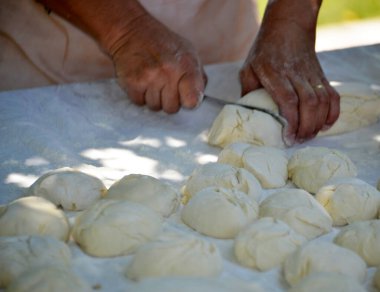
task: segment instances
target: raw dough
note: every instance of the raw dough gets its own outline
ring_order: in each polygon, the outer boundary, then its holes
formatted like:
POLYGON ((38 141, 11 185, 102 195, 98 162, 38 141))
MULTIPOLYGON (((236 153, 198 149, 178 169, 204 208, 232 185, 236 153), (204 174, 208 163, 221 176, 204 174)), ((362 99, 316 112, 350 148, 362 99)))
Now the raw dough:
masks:
POLYGON ((341 247, 329 242, 321 241, 311 241, 300 248, 292 254, 289 255, 284 262, 283 269, 284 276, 287 282, 292 286, 296 284, 303 278, 316 272, 337 273, 346 275, 359 281, 360 282, 364 282, 366 275, 366 265, 360 256, 348 249, 341 247))
POLYGON ((71 259, 71 255, 69 247, 63 242, 48 236, 21 236, 17 237, 0 237, 0 265, 1 269, 0 278, 0 288, 7 287, 13 280, 18 278, 25 271, 34 267, 47 264, 69 266, 71 259))
POLYGON ((162 217, 156 212, 140 204, 128 201, 110 200, 100 200, 82 213, 76 218, 72 233, 75 240, 82 249, 90 255, 100 257, 109 257, 132 254, 141 245, 157 236, 160 232, 162 227, 162 217))
POLYGON ((356 222, 345 227, 341 230, 335 238, 334 242, 339 245, 355 252, 363 258, 369 266, 380 266, 380 220, 369 220, 371 221, 356 222))
POLYGON ((301 245, 306 242, 306 238, 293 231, 288 225, 281 221, 270 217, 265 217, 254 222, 240 232, 236 238, 234 244, 235 255, 239 263, 245 266, 264 271, 280 266, 287 256, 294 251, 301 245))
POLYGON ((184 195, 183 202, 186 203, 193 196, 202 189, 213 186, 229 189, 235 189, 246 194, 251 198, 257 200, 261 197, 262 189, 260 183, 251 173, 244 169, 221 163, 211 163, 200 166, 193 171, 186 183, 183 191, 184 195))
POLYGON ((205 277, 218 276, 222 271, 223 265, 223 261, 218 248, 215 244, 209 242, 189 234, 170 232, 162 235, 156 240, 148 243, 140 247, 137 251, 127 269, 126 275, 131 279, 136 280, 151 277, 184 276, 199 277, 205 277))
POLYGON ((337 273, 314 273, 306 277, 301 280, 292 288, 287 292, 350 292, 365 292, 367 291, 357 280, 346 275, 341 274, 337 273))
POLYGON ((376 272, 374 276, 374 286, 378 288, 379 290, 380 288, 380 267, 378 267, 376 272))
POLYGON ((376 218, 380 204, 380 193, 376 188, 357 178, 335 178, 331 180, 317 192, 316 197, 317 201, 321 203, 333 219, 333 225, 338 226, 349 224, 358 221, 368 220, 376 218))
POLYGON ((252 145, 247 143, 235 142, 237 143, 232 143, 228 145, 219 153, 218 158, 218 163, 223 163, 232 165, 239 168, 243 168, 243 163, 242 159, 244 151, 251 147, 252 145))
POLYGON ((68 168, 62 168, 47 173, 43 175, 35 182, 31 185, 28 191, 28 195, 33 196, 40 196, 52 202, 65 210, 76 211, 83 210, 105 195, 107 190, 102 181, 96 177, 68 168))
POLYGON ((351 161, 348 156, 338 150, 321 147, 306 147, 295 151, 289 161, 288 168, 289 178, 299 187, 311 193, 315 193, 330 179, 338 177, 353 177, 357 175, 357 170, 355 166, 351 161))
POLYGON ((84 281, 71 270, 62 266, 48 265, 35 267, 24 272, 10 284, 6 291, 9 292, 65 292, 71 291, 84 292, 89 292, 93 291, 89 284, 84 281))
POLYGON ((176 190, 169 185, 153 177, 146 175, 132 174, 123 177, 123 178, 115 182, 109 189, 107 194, 107 198, 112 199, 123 199, 136 202, 144 205, 154 210, 162 215, 162 216, 167 217, 176 211, 180 202, 180 197, 176 190))
POLYGON ((183 222, 200 233, 216 238, 227 239, 234 238, 242 228, 257 218, 258 212, 258 204, 253 200, 243 193, 235 189, 227 189, 215 187, 210 187, 202 190, 192 197, 188 204, 184 206, 181 215, 183 222))
POLYGON ((63 211, 59 209, 51 202, 41 197, 30 196, 17 199, 7 205, 0 206, 0 236, 36 235, 49 235, 63 241, 67 241, 69 237, 70 228, 68 220, 63 211))
POLYGON ((305 191, 300 189, 285 189, 285 188, 275 192, 264 200, 260 205, 260 217, 273 217, 283 221, 289 225, 294 230, 308 239, 311 239, 323 234, 330 232, 332 228, 332 220, 328 213, 324 209, 314 198, 314 197, 305 191))

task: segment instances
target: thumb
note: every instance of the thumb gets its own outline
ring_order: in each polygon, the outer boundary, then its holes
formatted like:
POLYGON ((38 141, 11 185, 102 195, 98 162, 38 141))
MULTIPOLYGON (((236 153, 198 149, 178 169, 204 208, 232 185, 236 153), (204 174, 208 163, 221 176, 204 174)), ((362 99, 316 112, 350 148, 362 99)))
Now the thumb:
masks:
POLYGON ((195 71, 191 73, 185 73, 179 81, 178 88, 180 99, 181 105, 185 108, 191 109, 196 107, 203 99, 203 94, 205 86, 205 79, 201 71, 195 71))
POLYGON ((239 77, 242 89, 241 91, 241 95, 243 96, 248 93, 254 90, 261 88, 262 86, 257 76, 250 66, 244 66, 239 73, 239 77))

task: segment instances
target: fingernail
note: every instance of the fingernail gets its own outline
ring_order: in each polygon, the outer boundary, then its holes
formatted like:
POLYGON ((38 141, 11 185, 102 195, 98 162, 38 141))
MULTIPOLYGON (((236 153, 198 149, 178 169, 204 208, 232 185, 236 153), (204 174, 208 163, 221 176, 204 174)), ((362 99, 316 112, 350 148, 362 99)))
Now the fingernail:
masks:
POLYGON ((329 130, 332 126, 332 125, 325 124, 322 128, 321 131, 325 131, 329 130))
POLYGON ((204 97, 204 93, 200 91, 198 96, 198 100, 196 105, 195 108, 198 108, 203 101, 204 97))
POLYGON ((283 138, 284 142, 287 147, 293 146, 295 143, 295 137, 296 139, 295 135, 287 134, 289 135, 284 135, 283 138))

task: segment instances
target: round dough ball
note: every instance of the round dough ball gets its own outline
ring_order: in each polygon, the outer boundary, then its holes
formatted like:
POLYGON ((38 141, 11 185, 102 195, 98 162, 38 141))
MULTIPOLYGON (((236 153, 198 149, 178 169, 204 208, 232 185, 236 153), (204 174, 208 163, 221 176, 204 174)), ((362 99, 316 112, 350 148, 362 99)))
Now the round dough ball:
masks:
POLYGON ((367 220, 376 218, 380 204, 380 192, 374 187, 359 179, 353 178, 335 178, 331 180, 317 192, 316 197, 317 201, 324 207, 333 219, 333 225, 340 226, 359 221, 367 220))
POLYGON ((1 269, 0 278, 0 288, 6 287, 14 280, 18 278, 24 272, 37 266, 49 264, 56 265, 69 266, 71 259, 71 255, 69 247, 63 242, 49 236, 20 236, 18 237, 0 237, 0 265, 1 269))
POLYGON ((141 245, 157 236, 161 230, 163 221, 161 216, 156 212, 140 204, 128 201, 108 200, 100 200, 82 213, 76 218, 72 234, 78 245, 89 255, 100 257, 109 257, 132 254, 141 245))
POLYGON ((380 267, 378 267, 376 272, 374 276, 374 286, 378 288, 379 290, 380 288, 380 267))
POLYGON ((51 202, 41 197, 30 196, 17 199, 7 205, 0 206, 0 236, 36 235, 48 235, 56 238, 60 240, 67 241, 69 237, 70 228, 68 220, 63 211, 59 209, 51 202))
POLYGON ((284 278, 292 287, 303 278, 313 273, 320 272, 344 274, 361 282, 365 281, 366 273, 366 264, 357 254, 348 249, 341 247, 329 242, 321 241, 312 241, 307 243, 286 258, 283 267, 284 278))
POLYGON ((75 211, 84 210, 100 198, 105 196, 107 190, 102 181, 96 177, 68 168, 62 168, 47 173, 43 175, 35 182, 31 185, 28 191, 28 195, 42 197, 52 202, 57 206, 63 208, 64 210, 75 211))
POLYGON ((311 193, 315 193, 330 179, 338 177, 353 177, 357 175, 357 169, 348 156, 337 150, 321 147, 306 147, 296 151, 289 160, 288 169, 289 178, 299 187, 311 193))
POLYGON ((288 172, 287 168, 288 160, 286 154, 284 150, 272 147, 266 146, 252 146, 245 150, 243 154, 242 160, 244 168, 253 174, 254 174, 261 184, 262 188, 278 188, 283 186, 286 184, 288 177, 288 172))
POLYGON ((236 143, 232 143, 228 145, 219 153, 217 162, 220 163, 229 164, 239 168, 243 168, 243 163, 242 158, 244 151, 251 147, 252 145, 247 143, 243 143, 237 142, 236 143))
POLYGON ((380 220, 369 220, 371 221, 356 222, 345 227, 341 229, 341 230, 335 238, 334 241, 337 244, 341 246, 349 249, 355 252, 363 258, 369 266, 380 266, 380 220))
POLYGON ((349 292, 366 292, 366 289, 355 279, 342 274, 336 273, 314 273, 304 278, 298 282, 295 286, 291 288, 288 292, 322 292, 320 291, 329 292, 327 291, 334 292, 340 291, 349 292))
POLYGON ((273 217, 283 221, 289 225, 293 230, 309 239, 311 239, 331 231, 332 227, 332 219, 322 206, 314 199, 314 197, 305 191, 300 189, 284 189, 279 190, 268 197, 260 204, 260 217, 273 217))
POLYGON ((182 276, 201 277, 206 277, 217 276, 222 272, 223 264, 222 258, 216 245, 194 236, 183 233, 176 233, 172 232, 164 234, 154 241, 146 244, 139 248, 136 253, 127 269, 126 274, 128 278, 135 280, 151 277, 182 276))
POLYGON ((48 265, 35 267, 24 272, 10 284, 6 291, 9 292, 62 292, 72 291, 85 292, 90 292, 92 289, 89 284, 84 281, 71 270, 62 266, 48 265))
POLYGON ((208 187, 220 187, 228 189, 235 189, 244 193, 256 200, 260 198, 262 191, 259 181, 250 173, 244 169, 235 167, 231 165, 219 163, 208 163, 210 164, 202 165, 195 169, 187 181, 184 190, 184 196, 183 200, 185 204, 199 191, 208 187))
POLYGON ((107 194, 107 198, 112 199, 124 199, 142 204, 154 210, 162 215, 162 216, 167 217, 176 211, 179 205, 180 201, 179 195, 176 190, 169 185, 153 177, 146 175, 132 174, 123 177, 123 178, 115 182, 109 189, 107 194))
POLYGON ((274 218, 266 217, 254 222, 246 228, 241 231, 235 239, 234 246, 235 255, 239 263, 245 266, 265 271, 280 266, 287 256, 296 250, 301 245, 306 242, 306 238, 296 233, 287 225, 283 222, 274 218))
POLYGON ((242 228, 258 217, 258 204, 253 200, 240 191, 215 187, 211 187, 202 190, 195 195, 183 209, 181 215, 183 222, 200 233, 216 238, 227 239, 234 238, 242 228))

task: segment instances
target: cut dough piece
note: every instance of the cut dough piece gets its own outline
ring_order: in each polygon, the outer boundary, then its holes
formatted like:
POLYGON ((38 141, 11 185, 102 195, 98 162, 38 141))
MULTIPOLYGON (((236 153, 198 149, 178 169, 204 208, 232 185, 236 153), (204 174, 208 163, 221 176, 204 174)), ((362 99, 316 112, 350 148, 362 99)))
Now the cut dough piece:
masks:
POLYGON ((218 158, 218 163, 223 163, 232 165, 239 168, 243 168, 243 163, 242 159, 244 151, 251 147, 252 145, 247 143, 243 143, 237 142, 236 143, 232 143, 228 145, 219 153, 218 158))
POLYGON ((380 204, 380 193, 376 188, 357 178, 335 178, 331 180, 317 192, 316 197, 317 201, 321 203, 333 219, 333 225, 340 226, 352 223, 358 221, 368 220, 376 218, 380 204))
POLYGON ((321 147, 305 147, 294 152, 289 161, 288 168, 289 178, 299 187, 311 193, 316 193, 329 179, 340 177, 353 177, 357 175, 357 169, 348 156, 338 150, 321 147))
POLYGON ((63 211, 59 209, 51 202, 41 197, 30 196, 17 199, 9 204, 0 206, 0 236, 36 235, 48 235, 56 238, 60 240, 67 241, 69 237, 70 228, 68 220, 63 211))
POLYGON ((183 276, 200 277, 210 277, 219 275, 222 271, 223 263, 219 250, 216 245, 194 236, 188 234, 171 232, 161 235, 157 240, 148 243, 140 247, 136 253, 127 269, 126 273, 127 277, 134 280, 138 280, 149 277, 183 276))
POLYGON ((261 185, 254 175, 242 168, 238 168, 231 165, 220 163, 211 163, 197 167, 188 179, 184 188, 184 196, 183 200, 186 204, 189 199, 202 189, 213 186, 229 189, 235 189, 246 194, 251 198, 257 200, 260 198, 262 191, 261 185))
POLYGON ((300 189, 284 189, 279 190, 268 197, 260 204, 260 217, 273 217, 283 221, 289 225, 293 230, 309 239, 311 239, 323 234, 330 232, 332 228, 332 219, 326 211, 314 198, 314 197, 305 191, 300 189))
POLYGON ((374 286, 378 288, 379 290, 380 288, 380 267, 378 267, 376 272, 374 276, 374 286))
POLYGON ((62 266, 48 265, 43 266, 39 266, 28 270, 23 273, 9 285, 6 291, 9 292, 62 292, 72 291, 85 292, 90 292, 92 289, 89 284, 84 281, 71 270, 62 266))
POLYGON ((102 181, 96 177, 68 168, 62 168, 47 173, 41 176, 37 181, 32 184, 28 190, 28 195, 33 196, 40 196, 52 202, 57 206, 63 208, 64 210, 77 211, 85 209, 99 199, 105 196, 107 190, 102 181))
POLYGON ((107 194, 107 198, 112 199, 123 199, 136 202, 144 205, 154 210, 162 215, 162 216, 167 217, 176 211, 180 202, 180 197, 176 190, 169 185, 153 177, 146 175, 132 174, 123 177, 123 178, 115 182, 109 189, 107 194))
POLYGON ((288 225, 281 221, 270 217, 266 217, 254 222, 240 232, 235 240, 234 247, 235 255, 239 263, 245 266, 264 271, 280 266, 287 256, 292 253, 301 245, 306 242, 306 238, 293 231, 288 225))
POLYGON ((371 221, 356 222, 345 227, 341 230, 335 238, 334 242, 339 245, 355 252, 363 258, 369 266, 380 266, 380 220, 369 220, 371 221))
POLYGON ((215 187, 210 187, 202 190, 192 197, 188 204, 184 206, 181 215, 183 222, 192 228, 201 233, 215 238, 228 239, 234 238, 239 232, 243 228, 252 221, 257 218, 258 212, 258 204, 253 200, 243 193, 239 191, 215 187))
POLYGON ((306 277, 301 280, 292 288, 287 292, 322 292, 320 291, 329 292, 335 292, 339 291, 350 292, 366 292, 367 290, 357 280, 346 275, 341 274, 337 273, 322 273, 314 273, 306 277))
POLYGON ((71 255, 69 247, 63 242, 48 236, 22 236, 18 237, 0 237, 0 265, 1 269, 0 278, 0 288, 7 287, 12 281, 16 279, 24 272, 37 266, 49 264, 68 267, 71 262, 71 255))
POLYGON ((359 281, 360 282, 364 282, 366 275, 366 265, 360 256, 348 249, 341 247, 329 242, 321 241, 311 241, 300 248, 292 254, 289 255, 286 259, 283 266, 283 272, 286 280, 292 287, 296 284, 303 278, 316 272, 337 273, 346 275, 359 281))
POLYGON ((132 254, 139 246, 154 238, 160 233, 162 226, 162 217, 156 212, 140 204, 128 201, 110 200, 100 200, 82 213, 76 218, 72 233, 75 240, 82 249, 84 251, 90 255, 100 257, 108 257, 132 254))

